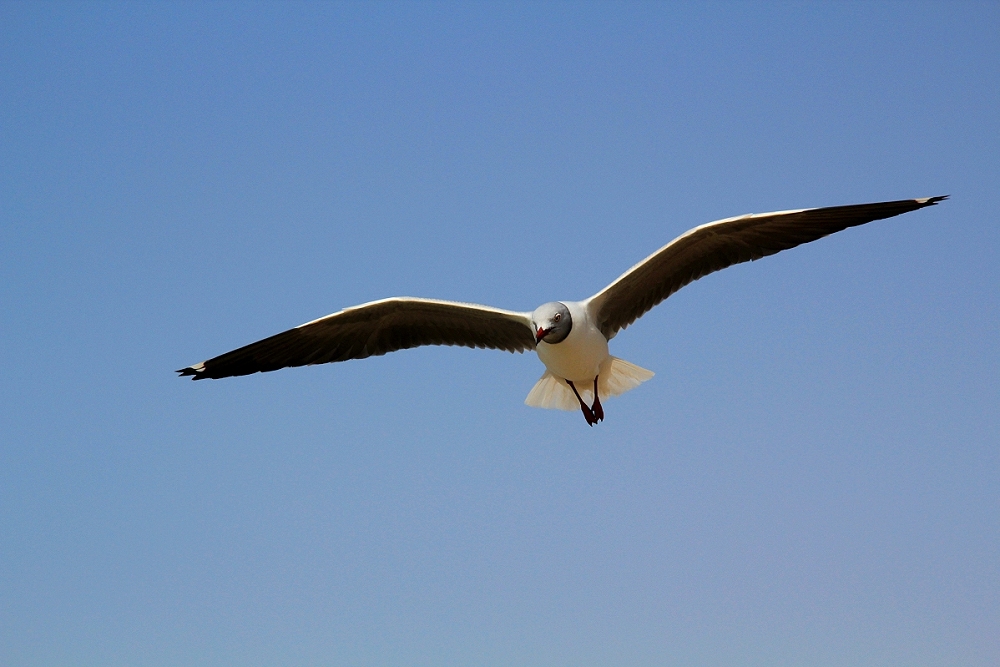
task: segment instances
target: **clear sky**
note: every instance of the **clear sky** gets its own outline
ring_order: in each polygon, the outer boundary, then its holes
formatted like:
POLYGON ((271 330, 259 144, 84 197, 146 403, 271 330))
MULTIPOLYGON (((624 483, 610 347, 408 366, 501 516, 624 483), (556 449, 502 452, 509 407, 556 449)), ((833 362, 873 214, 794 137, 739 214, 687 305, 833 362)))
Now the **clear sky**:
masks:
POLYGON ((0 11, 0 665, 695 666, 991 666, 1000 663, 1000 8, 996 3, 638 4, 596 3, 130 4, 3 3, 0 11), (941 195, 951 201, 712 275, 676 294, 612 341, 612 353, 658 373, 652 381, 606 404, 606 422, 589 429, 580 414, 530 409, 522 401, 543 370, 534 354, 426 347, 364 360, 197 384, 175 377, 174 370, 347 306, 392 295, 432 296, 529 311, 546 300, 587 298, 641 258, 694 225, 742 213, 941 195))

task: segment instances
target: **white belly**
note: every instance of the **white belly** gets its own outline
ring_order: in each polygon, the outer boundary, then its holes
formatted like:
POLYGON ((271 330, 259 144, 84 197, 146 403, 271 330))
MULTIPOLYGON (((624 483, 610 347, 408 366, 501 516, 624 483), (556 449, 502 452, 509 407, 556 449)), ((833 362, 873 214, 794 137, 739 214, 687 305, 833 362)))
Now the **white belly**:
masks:
POLYGON ((539 358, 552 374, 575 383, 591 382, 598 375, 600 366, 609 357, 608 341, 600 331, 591 322, 585 309, 577 302, 563 302, 570 311, 573 322, 573 326, 569 335, 565 340, 555 345, 542 342, 537 345, 536 350, 539 358))

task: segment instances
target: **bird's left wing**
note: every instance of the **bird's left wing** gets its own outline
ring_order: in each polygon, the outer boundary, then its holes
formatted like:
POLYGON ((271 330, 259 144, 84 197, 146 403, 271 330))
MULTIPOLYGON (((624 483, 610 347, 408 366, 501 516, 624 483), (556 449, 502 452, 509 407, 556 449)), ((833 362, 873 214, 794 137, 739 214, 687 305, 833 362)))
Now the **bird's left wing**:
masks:
POLYGON ((283 368, 359 359, 424 345, 453 345, 521 352, 535 347, 530 313, 522 313, 473 304, 405 297, 395 297, 351 307, 178 371, 183 376, 191 376, 195 379, 231 377, 283 368))
POLYGON ((588 308, 597 325, 608 339, 669 296, 694 280, 737 263, 758 259, 823 237, 848 228, 933 205, 948 197, 938 197, 746 215, 705 224, 690 230, 640 262, 588 301, 588 308))

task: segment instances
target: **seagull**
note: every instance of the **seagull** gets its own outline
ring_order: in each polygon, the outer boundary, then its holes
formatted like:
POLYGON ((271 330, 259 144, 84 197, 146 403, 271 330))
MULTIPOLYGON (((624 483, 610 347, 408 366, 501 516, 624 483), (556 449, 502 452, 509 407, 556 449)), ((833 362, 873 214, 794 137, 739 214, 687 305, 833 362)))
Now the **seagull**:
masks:
POLYGON ((413 297, 393 297, 351 307, 177 371, 195 380, 225 378, 294 367, 366 358, 424 345, 454 345, 519 352, 534 349, 546 369, 524 402, 531 407, 581 411, 590 427, 605 419, 601 398, 620 395, 651 378, 654 373, 609 354, 609 341, 649 310, 686 285, 702 277, 732 265, 758 259, 843 230, 930 206, 947 199, 947 195, 926 198, 744 215, 708 223, 689 230, 632 267, 600 292, 583 301, 555 301, 543 304, 531 312, 518 312, 475 304, 413 297))

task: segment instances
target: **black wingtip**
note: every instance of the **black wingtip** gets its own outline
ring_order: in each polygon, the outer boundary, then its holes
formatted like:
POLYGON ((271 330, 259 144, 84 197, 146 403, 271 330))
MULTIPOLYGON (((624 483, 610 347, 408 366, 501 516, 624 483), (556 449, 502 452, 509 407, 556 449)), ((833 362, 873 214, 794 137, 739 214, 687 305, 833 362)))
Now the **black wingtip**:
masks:
POLYGON ((192 380, 204 379, 203 370, 200 371, 194 366, 183 368, 176 371, 181 377, 188 376, 193 376, 192 380))
POLYGON ((925 206, 935 205, 939 202, 949 199, 951 195, 944 195, 940 196, 936 196, 922 199, 915 200, 919 203, 925 206))

